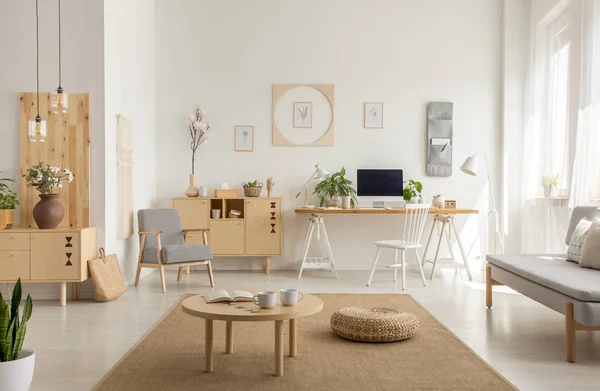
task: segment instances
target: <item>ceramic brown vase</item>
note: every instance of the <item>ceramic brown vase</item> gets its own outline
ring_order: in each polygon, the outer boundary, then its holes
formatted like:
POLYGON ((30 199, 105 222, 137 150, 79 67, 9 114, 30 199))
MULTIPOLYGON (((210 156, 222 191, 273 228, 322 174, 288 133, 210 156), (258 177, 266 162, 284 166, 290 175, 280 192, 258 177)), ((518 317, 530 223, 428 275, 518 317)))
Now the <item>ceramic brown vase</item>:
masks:
POLYGON ((39 194, 40 200, 35 206, 33 210, 33 217, 39 229, 56 229, 63 219, 65 213, 64 208, 60 202, 59 195, 57 194, 39 194))

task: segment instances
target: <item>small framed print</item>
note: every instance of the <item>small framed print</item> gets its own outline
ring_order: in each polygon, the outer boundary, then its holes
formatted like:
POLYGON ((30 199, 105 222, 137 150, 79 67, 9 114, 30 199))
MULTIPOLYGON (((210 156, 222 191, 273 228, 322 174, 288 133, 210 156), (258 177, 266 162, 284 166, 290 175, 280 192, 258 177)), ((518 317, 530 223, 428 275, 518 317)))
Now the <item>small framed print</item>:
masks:
POLYGON ((254 126, 240 125, 242 126, 235 126, 234 139, 234 147, 235 151, 244 152, 253 152, 254 148, 254 126))
POLYGON ((294 105, 293 126, 295 128, 312 128, 313 110, 313 106, 312 102, 294 102, 293 107, 294 105))
POLYGON ((364 128, 376 128, 380 129, 383 128, 383 102, 368 102, 364 104, 364 128))

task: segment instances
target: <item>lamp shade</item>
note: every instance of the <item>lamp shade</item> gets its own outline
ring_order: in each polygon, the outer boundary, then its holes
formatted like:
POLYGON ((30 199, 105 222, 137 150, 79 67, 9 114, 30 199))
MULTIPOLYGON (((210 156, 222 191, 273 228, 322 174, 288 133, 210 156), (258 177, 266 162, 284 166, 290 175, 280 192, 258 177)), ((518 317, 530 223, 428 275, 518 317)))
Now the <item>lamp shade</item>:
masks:
POLYGON ((317 168, 317 172, 315 178, 320 181, 321 181, 328 178, 330 175, 328 171, 318 164, 314 166, 317 168))
POLYGON ((467 158, 461 167, 461 171, 462 171, 467 174, 475 176, 477 175, 479 165, 479 161, 475 154, 474 155, 467 158))

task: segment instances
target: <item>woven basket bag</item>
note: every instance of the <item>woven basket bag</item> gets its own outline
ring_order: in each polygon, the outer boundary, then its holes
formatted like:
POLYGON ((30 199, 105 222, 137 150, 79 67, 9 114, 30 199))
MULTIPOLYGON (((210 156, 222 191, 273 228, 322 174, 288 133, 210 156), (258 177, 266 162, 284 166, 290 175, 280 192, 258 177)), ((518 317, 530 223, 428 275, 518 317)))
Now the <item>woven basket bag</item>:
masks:
POLYGON ((100 258, 91 260, 87 260, 94 288, 94 299, 97 301, 111 301, 121 296, 127 290, 123 280, 118 260, 116 254, 106 255, 104 248, 99 248, 100 258))

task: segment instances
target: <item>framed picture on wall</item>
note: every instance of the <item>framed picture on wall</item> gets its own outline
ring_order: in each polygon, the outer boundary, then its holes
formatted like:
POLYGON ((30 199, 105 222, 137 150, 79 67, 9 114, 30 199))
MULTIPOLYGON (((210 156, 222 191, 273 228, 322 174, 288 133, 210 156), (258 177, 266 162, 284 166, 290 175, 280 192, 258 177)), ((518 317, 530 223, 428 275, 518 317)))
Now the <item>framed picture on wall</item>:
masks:
POLYGON ((234 147, 235 151, 246 152, 253 152, 254 148, 254 127, 246 125, 242 125, 238 126, 235 126, 234 139, 234 147))
POLYGON ((380 129, 383 128, 383 102, 368 102, 364 104, 364 128, 376 128, 380 129))
POLYGON ((312 128, 313 112, 313 106, 312 102, 294 102, 293 127, 298 128, 312 128))

